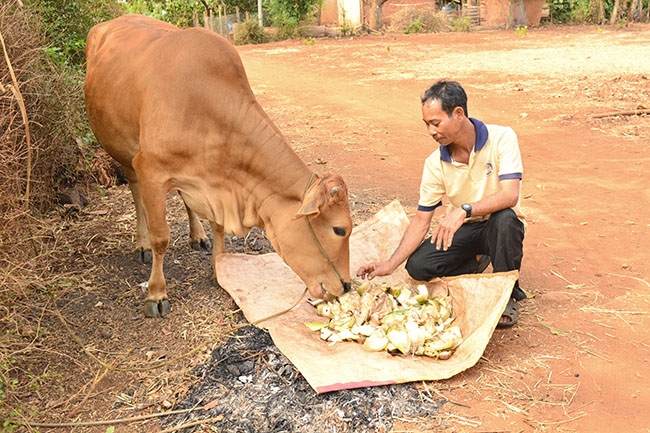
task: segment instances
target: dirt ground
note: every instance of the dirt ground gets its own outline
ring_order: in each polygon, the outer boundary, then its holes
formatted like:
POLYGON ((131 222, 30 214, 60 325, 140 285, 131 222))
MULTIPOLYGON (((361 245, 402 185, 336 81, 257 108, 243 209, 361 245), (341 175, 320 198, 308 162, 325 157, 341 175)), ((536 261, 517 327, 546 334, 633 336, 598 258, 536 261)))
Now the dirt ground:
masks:
POLYGON ((436 79, 444 77, 460 81, 469 93, 469 114, 486 122, 513 126, 518 135, 524 160, 523 203, 529 221, 520 283, 532 298, 523 302, 519 325, 511 330, 497 330, 479 365, 447 381, 430 385, 456 404, 443 407, 456 418, 457 431, 566 431, 599 432, 625 430, 650 431, 647 410, 650 406, 648 321, 650 285, 647 246, 650 230, 649 207, 650 117, 622 116, 595 118, 600 114, 650 108, 650 28, 638 26, 619 30, 592 28, 528 30, 526 37, 517 37, 514 31, 498 31, 361 38, 317 42, 313 45, 290 43, 240 49, 254 91, 297 149, 314 167, 341 172, 348 182, 354 200, 364 203, 385 203, 396 197, 412 212, 417 203, 422 161, 435 147, 422 125, 418 95, 436 79))
MULTIPOLYGON (((635 25, 627 28, 599 27, 528 29, 524 37, 498 30, 422 35, 398 35, 291 41, 238 48, 257 98, 303 159, 319 172, 333 171, 342 174, 349 185, 354 219, 357 224, 393 199, 399 199, 410 214, 415 208, 423 159, 436 148, 421 122, 419 94, 441 76, 461 81, 469 95, 469 114, 486 122, 513 126, 518 135, 524 161, 523 204, 529 220, 520 282, 531 298, 521 303, 520 323, 511 330, 496 330, 481 360, 471 369, 448 380, 418 385, 435 399, 447 401, 434 418, 397 419, 392 432, 448 431, 455 432, 604 432, 615 431, 648 432, 650 400, 649 268, 646 248, 650 226, 650 117, 612 113, 650 109, 650 26, 635 25)), ((134 215, 127 187, 121 186, 93 194, 90 207, 53 222, 58 228, 47 235, 57 242, 58 263, 51 270, 59 287, 69 285, 66 292, 33 312, 37 324, 20 330, 30 342, 43 333, 45 341, 29 348, 42 353, 42 359, 24 370, 46 372, 38 387, 19 396, 40 411, 25 418, 45 422, 78 422, 135 416, 172 408, 199 379, 191 370, 205 362, 241 319, 228 295, 211 287, 208 255, 190 250, 185 237, 187 230, 178 200, 171 199, 172 242, 166 263, 173 309, 170 316, 160 321, 141 318, 147 268, 132 261, 134 215)), ((156 418, 115 426, 115 432, 156 432, 163 429, 156 418)), ((261 250, 257 237, 231 240, 252 254, 261 250)), ((76 425, 66 428, 72 432, 106 432, 108 427, 76 425)), ((41 431, 64 431, 40 426, 41 431)))

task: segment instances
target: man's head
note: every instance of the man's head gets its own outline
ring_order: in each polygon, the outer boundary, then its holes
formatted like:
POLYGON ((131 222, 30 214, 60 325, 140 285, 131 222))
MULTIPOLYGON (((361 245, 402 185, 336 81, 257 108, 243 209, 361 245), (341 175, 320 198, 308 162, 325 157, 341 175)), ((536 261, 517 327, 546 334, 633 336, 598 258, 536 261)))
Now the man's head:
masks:
POLYGON ((423 105, 435 101, 439 101, 442 109, 448 116, 452 116, 453 112, 456 107, 459 107, 463 109, 465 116, 468 116, 467 103, 467 96, 465 91, 461 85, 455 81, 449 81, 443 79, 435 83, 429 88, 424 93, 421 97, 421 101, 423 105))
POLYGON ((440 80, 433 85, 421 96, 423 119, 426 125, 429 134, 441 145, 446 146, 458 141, 461 137, 464 124, 467 120, 467 96, 463 88, 455 81, 440 80))

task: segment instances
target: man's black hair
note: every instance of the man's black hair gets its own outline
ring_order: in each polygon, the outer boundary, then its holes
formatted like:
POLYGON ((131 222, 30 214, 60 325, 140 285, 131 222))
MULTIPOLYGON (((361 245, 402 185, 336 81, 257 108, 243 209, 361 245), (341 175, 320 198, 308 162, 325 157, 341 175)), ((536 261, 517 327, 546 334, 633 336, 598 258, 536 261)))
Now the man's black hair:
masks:
POLYGON ((450 117, 456 107, 460 107, 464 110, 465 116, 468 116, 467 103, 467 96, 465 91, 461 85, 457 82, 442 79, 438 81, 425 91, 421 98, 422 105, 423 104, 436 100, 440 101, 442 110, 450 117))

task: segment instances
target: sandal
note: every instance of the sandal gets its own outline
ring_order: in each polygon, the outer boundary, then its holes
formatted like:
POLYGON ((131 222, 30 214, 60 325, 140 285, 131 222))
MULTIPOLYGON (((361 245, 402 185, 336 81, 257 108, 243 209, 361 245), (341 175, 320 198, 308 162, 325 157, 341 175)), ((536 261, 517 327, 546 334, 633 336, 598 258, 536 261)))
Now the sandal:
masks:
POLYGON ((518 302, 512 297, 508 302, 508 303, 501 317, 509 319, 505 322, 499 322, 496 327, 497 329, 509 328, 513 326, 518 323, 519 309, 518 302))
POLYGON ((483 273, 490 263, 490 258, 488 255, 484 254, 485 255, 481 255, 479 260, 478 261, 477 273, 483 273))

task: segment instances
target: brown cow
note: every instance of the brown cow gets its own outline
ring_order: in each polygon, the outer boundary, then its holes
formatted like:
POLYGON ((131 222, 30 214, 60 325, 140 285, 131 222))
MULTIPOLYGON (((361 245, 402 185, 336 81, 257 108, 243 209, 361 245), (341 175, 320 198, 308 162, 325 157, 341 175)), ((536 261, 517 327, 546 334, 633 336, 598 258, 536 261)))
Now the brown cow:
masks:
POLYGON ((275 250, 306 284, 312 297, 337 296, 349 287, 349 238, 352 228, 346 184, 339 175, 318 176, 314 174, 293 150, 256 100, 237 52, 228 41, 214 33, 198 28, 181 30, 169 24, 140 15, 126 15, 93 27, 87 36, 86 112, 96 137, 106 151, 122 165, 130 185, 138 218, 136 247, 142 255, 151 249, 152 265, 144 314, 149 317, 165 316, 170 310, 163 270, 163 259, 170 237, 165 211, 167 193, 175 189, 180 192, 189 214, 191 238, 194 243, 208 240, 197 215, 210 221, 213 233, 212 262, 216 280, 216 256, 225 251, 224 231, 242 236, 255 226, 263 228, 275 250))

